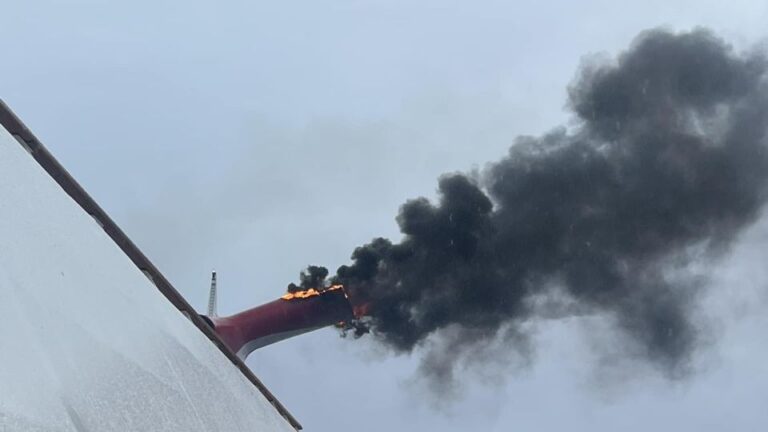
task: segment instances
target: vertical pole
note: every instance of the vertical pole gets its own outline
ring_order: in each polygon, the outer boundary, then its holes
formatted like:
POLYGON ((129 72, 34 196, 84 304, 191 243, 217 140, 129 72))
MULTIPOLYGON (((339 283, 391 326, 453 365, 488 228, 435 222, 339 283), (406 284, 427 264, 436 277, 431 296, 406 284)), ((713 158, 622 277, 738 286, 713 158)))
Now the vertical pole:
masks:
POLYGON ((217 313, 217 275, 215 270, 212 271, 210 291, 209 295, 208 308, 208 317, 214 317, 218 316, 217 313))

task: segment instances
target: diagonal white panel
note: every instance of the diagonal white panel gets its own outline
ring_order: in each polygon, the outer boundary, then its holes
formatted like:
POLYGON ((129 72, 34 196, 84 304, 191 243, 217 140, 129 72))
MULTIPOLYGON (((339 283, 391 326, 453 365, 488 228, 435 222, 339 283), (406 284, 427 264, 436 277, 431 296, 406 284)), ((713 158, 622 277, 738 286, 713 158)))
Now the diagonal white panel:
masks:
POLYGON ((49 176, 5 129, 0 128, 0 316, 4 320, 0 328, 0 431, 294 431, 286 421, 228 359, 158 291, 90 217, 49 176))

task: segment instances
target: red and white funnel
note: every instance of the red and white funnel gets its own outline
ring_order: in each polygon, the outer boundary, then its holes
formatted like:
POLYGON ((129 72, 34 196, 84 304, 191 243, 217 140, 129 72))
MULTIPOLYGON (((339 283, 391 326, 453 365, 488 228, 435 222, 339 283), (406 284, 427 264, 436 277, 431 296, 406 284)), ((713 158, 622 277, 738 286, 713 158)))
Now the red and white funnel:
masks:
POLYGON ((287 294, 276 300, 227 317, 218 317, 212 307, 209 311, 209 319, 218 335, 237 356, 244 359, 256 349, 300 334, 346 321, 354 318, 353 309, 342 286, 338 285, 321 290, 312 289, 287 294))

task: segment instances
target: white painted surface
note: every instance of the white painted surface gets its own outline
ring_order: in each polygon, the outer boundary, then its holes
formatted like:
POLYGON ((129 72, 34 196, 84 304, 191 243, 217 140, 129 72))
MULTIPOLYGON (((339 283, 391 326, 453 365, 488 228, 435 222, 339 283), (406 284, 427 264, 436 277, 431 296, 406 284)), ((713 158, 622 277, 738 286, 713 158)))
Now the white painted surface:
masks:
POLYGON ((4 129, 0 128, 0 320, 0 431, 289 431, 293 430, 261 394, 183 315, 176 310, 93 221, 43 170, 4 129))

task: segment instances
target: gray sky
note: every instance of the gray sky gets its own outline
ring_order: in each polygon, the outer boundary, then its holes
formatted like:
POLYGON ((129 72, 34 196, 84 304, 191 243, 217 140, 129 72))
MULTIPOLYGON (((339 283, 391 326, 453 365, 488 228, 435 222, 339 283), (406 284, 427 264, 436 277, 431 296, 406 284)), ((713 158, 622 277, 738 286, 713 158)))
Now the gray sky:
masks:
MULTIPOLYGON (((763 40, 768 4, 758 1, 652 1, 636 2, 452 2, 358 1, 254 3, 174 2, 27 1, 3 7, 0 44, 5 63, 0 70, 0 95, 140 246, 194 306, 204 309, 210 268, 220 271, 220 312, 234 312, 277 297, 303 266, 313 263, 335 267, 345 262, 354 247, 379 235, 398 237, 394 215, 406 198, 433 195, 439 173, 476 168, 501 157, 517 134, 537 134, 570 120, 564 108, 566 88, 584 54, 617 53, 642 29, 661 25, 678 30, 707 25, 739 48, 763 40)), ((610 356, 610 334, 595 319, 537 324, 536 360, 526 369, 506 368, 505 379, 466 370, 465 391, 452 403, 437 403, 414 374, 419 357, 390 357, 368 341, 343 341, 328 329, 255 352, 247 362, 308 430, 590 430, 756 430, 768 420, 763 404, 768 376, 768 342, 764 336, 767 274, 759 250, 768 238, 768 225, 760 222, 716 271, 705 314, 713 336, 712 347, 697 358, 699 371, 690 381, 669 383, 644 368, 610 356)))

